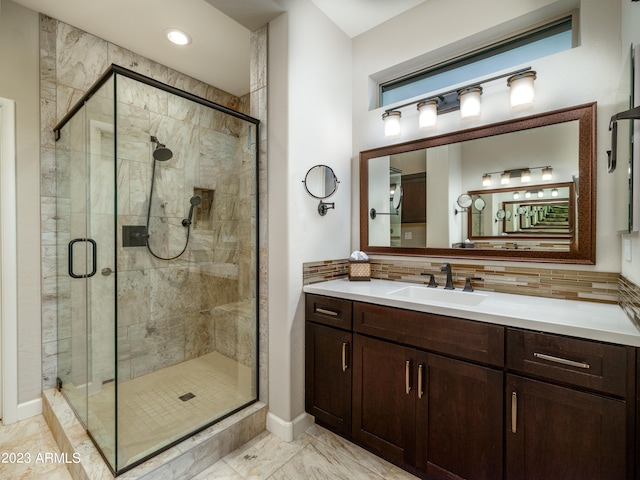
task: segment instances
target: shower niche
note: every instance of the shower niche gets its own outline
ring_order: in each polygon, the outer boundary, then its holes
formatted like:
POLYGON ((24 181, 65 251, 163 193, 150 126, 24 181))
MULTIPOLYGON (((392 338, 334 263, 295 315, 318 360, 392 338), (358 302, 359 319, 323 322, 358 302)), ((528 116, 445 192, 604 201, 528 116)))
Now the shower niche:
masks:
POLYGON ((193 225, 195 230, 212 230, 214 221, 213 213, 214 193, 214 189, 198 188, 194 188, 193 196, 197 196, 202 199, 201 204, 195 209, 194 221, 193 225))
POLYGON ((258 200, 257 161, 258 120, 113 64, 56 127, 56 249, 58 386, 112 471, 117 475, 257 401, 258 277, 257 222, 258 200))

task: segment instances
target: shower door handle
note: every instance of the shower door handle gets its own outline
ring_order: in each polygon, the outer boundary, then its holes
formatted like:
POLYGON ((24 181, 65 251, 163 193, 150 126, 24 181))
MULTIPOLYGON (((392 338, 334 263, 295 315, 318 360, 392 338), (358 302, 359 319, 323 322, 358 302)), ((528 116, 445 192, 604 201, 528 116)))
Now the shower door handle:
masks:
POLYGON ((96 243, 93 239, 87 238, 77 238, 69 242, 68 249, 68 274, 73 278, 87 278, 91 277, 95 275, 97 270, 97 247, 96 243), (91 272, 78 275, 74 273, 73 266, 73 251, 75 244, 80 242, 89 242, 92 246, 92 268, 91 272))

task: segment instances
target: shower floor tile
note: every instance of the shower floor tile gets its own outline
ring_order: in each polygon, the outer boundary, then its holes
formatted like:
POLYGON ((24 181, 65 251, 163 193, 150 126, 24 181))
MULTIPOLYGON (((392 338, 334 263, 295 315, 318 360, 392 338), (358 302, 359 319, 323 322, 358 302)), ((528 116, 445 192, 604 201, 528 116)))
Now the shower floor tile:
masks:
MULTIPOLYGON (((120 467, 144 458, 164 446, 178 439, 249 402, 255 398, 250 368, 217 352, 213 352, 117 385, 118 403, 117 421, 118 429, 118 463, 120 467)), ((89 397, 89 430, 101 447, 108 459, 113 457, 114 437, 114 406, 116 386, 114 382, 105 384, 100 392, 89 397)))

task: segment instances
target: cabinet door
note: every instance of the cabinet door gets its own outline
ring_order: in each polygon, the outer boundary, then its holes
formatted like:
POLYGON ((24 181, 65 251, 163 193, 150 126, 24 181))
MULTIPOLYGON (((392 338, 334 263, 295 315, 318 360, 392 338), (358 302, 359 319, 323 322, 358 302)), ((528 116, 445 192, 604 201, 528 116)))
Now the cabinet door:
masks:
POLYGON ((390 461, 399 465, 415 465, 415 350, 388 342, 354 334, 353 379, 353 418, 352 433, 355 440, 390 461))
POLYGON ((579 480, 590 479, 627 479, 626 464, 626 426, 625 421, 626 407, 625 402, 507 374, 506 392, 507 420, 506 443, 506 478, 511 479, 579 480))
POLYGON ((316 417, 316 422, 337 433, 348 436, 351 430, 351 361, 350 356, 352 333, 308 322, 306 326, 305 375, 305 403, 306 411, 316 417))
POLYGON ((440 479, 460 478, 493 480, 502 478, 503 452, 503 402, 502 398, 503 372, 432 354, 420 353, 417 359, 418 376, 416 397, 417 467, 427 474, 427 478, 440 479))

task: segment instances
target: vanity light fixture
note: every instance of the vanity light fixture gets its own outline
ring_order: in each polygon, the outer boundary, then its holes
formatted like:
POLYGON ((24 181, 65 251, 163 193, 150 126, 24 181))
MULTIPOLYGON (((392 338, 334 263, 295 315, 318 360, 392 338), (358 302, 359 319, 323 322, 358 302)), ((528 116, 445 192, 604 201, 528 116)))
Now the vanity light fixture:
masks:
POLYGON ((170 42, 176 45, 185 46, 191 44, 192 40, 190 36, 185 32, 181 30, 172 28, 164 30, 164 32, 170 42))
MULTIPOLYGON (((447 113, 460 109, 461 120, 480 117, 482 85, 499 79, 508 78, 507 83, 511 90, 511 97, 517 94, 513 92, 525 91, 525 86, 533 84, 536 74, 529 66, 522 69, 492 77, 483 79, 474 83, 451 90, 433 94, 423 98, 387 109, 382 115, 385 127, 385 137, 390 138, 400 137, 401 132, 400 125, 401 109, 415 104, 419 113, 419 128, 423 130, 433 127, 437 124, 437 115, 447 113)), ((518 93, 518 98, 530 98, 523 94, 518 93)), ((526 105, 523 100, 519 100, 518 106, 526 105)))
POLYGON ((437 110, 438 102, 435 100, 427 100, 417 104, 417 109, 419 113, 419 129, 424 130, 433 127, 437 124, 437 117, 438 113, 437 110))
POLYGON ((551 196, 553 197, 557 197, 559 194, 559 192, 557 188, 553 188, 551 191, 551 196))
POLYGON ((481 109, 481 103, 482 87, 478 86, 467 87, 458 91, 458 97, 460 104, 460 119, 474 119, 480 117, 481 109))
POLYGON ((528 106, 533 104, 535 95, 534 85, 534 81, 536 78, 536 72, 531 70, 510 76, 507 80, 507 84, 510 89, 510 104, 512 108, 528 106))
POLYGON ((541 169, 542 173, 542 180, 551 180, 553 168, 549 166, 541 166, 537 167, 529 167, 492 172, 487 172, 482 175, 482 186, 491 186, 493 174, 500 174, 501 178, 501 185, 508 185, 511 179, 520 177, 521 183, 526 183, 531 181, 531 170, 537 169, 541 169))
POLYGON ((388 111, 383 114, 382 118, 384 122, 385 134, 385 138, 394 138, 399 137, 401 132, 400 127, 401 112, 396 110, 391 110, 393 111, 388 111))
POLYGON ((518 200, 520 196, 520 193, 516 191, 516 192, 513 193, 513 198, 514 200, 518 200))
POLYGON ((537 193, 538 198, 543 198, 544 196, 544 190, 538 190, 537 193))

